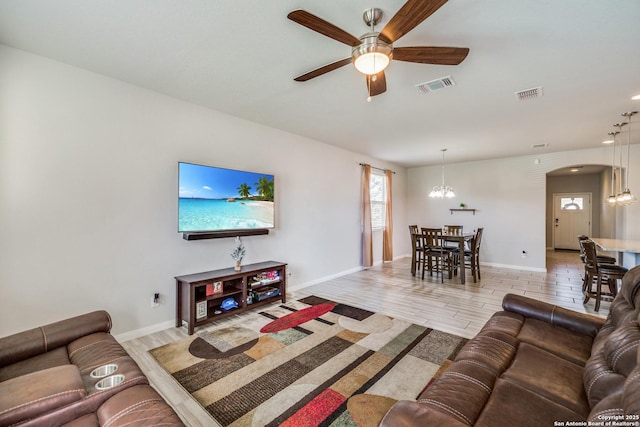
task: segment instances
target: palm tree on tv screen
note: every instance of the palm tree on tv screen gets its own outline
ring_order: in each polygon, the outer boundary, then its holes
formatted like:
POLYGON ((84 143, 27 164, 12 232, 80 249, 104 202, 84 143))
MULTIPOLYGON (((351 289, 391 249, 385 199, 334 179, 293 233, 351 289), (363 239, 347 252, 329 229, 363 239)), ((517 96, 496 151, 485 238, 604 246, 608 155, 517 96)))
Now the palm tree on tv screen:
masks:
POLYGON ((256 188, 262 199, 268 201, 273 201, 274 197, 273 198, 274 190, 274 185, 273 180, 269 180, 265 175, 265 177, 261 177, 255 185, 257 186, 256 188))
POLYGON ((251 195, 250 194, 251 187, 246 184, 247 183, 242 183, 237 189, 240 197, 243 198, 247 198, 251 195))

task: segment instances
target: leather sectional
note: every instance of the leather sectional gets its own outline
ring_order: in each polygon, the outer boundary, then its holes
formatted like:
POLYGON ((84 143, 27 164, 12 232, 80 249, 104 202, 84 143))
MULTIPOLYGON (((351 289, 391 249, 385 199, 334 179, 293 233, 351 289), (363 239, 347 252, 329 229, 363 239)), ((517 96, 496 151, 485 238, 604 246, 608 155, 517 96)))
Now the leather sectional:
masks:
POLYGON ((105 311, 97 311, 0 338, 0 426, 65 426, 69 427, 108 426, 184 426, 174 411, 152 387, 136 363, 110 334, 111 318, 105 311))
POLYGON ((416 426, 491 426, 640 425, 640 370, 638 366, 640 333, 639 321, 640 305, 640 266, 629 271, 624 277, 621 290, 611 305, 607 319, 575 312, 521 296, 510 294, 503 299, 503 311, 496 313, 476 336, 465 345, 449 368, 437 379, 428 385, 416 401, 399 401, 387 413, 379 425, 391 427, 416 426))

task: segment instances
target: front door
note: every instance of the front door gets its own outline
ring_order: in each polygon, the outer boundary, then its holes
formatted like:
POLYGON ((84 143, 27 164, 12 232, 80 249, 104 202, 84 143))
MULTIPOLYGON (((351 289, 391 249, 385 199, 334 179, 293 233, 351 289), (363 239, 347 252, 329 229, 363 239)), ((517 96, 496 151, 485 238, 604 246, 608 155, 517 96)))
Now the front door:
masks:
POLYGON ((573 193, 571 194, 554 194, 554 212, 553 216, 554 220, 553 235, 554 249, 572 249, 579 250, 579 246, 577 238, 578 235, 584 235, 591 236, 591 193, 573 193))

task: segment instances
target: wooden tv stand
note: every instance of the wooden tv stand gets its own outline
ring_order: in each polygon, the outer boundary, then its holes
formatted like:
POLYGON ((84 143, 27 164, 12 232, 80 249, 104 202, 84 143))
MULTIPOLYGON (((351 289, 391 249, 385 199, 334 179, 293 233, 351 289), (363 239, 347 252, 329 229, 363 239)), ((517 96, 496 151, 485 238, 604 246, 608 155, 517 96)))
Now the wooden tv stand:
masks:
POLYGON ((199 326, 261 306, 275 302, 279 299, 284 303, 286 302, 286 263, 268 261, 266 262, 243 265, 241 271, 235 271, 234 268, 229 268, 174 277, 176 281, 176 327, 181 327, 186 322, 189 335, 193 334, 195 327, 199 326), (226 310, 221 308, 222 301, 228 298, 233 298, 239 307, 226 310), (270 296, 269 288, 277 289, 279 294, 270 296))

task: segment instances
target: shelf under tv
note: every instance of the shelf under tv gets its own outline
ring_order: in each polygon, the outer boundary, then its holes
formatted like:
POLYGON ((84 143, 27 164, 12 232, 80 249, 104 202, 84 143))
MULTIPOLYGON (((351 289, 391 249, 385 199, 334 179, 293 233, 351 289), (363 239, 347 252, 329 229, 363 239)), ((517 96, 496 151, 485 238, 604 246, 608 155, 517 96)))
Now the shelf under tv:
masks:
POLYGON ((222 238, 226 238, 239 236, 241 237, 246 236, 261 235, 265 235, 269 233, 269 229, 245 229, 241 230, 228 230, 222 231, 200 232, 183 232, 183 239, 188 241, 195 240, 211 239, 222 238))

